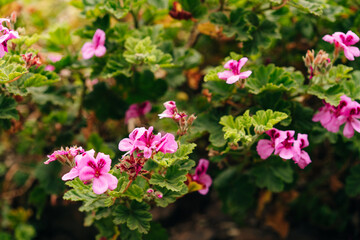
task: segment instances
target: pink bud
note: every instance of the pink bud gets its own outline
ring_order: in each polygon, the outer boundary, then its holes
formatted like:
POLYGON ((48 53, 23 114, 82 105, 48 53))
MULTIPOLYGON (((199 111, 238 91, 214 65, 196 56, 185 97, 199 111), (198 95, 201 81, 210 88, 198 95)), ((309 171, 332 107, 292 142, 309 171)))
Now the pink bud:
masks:
POLYGON ((154 190, 150 188, 150 189, 147 190, 147 193, 153 193, 154 191, 154 190))

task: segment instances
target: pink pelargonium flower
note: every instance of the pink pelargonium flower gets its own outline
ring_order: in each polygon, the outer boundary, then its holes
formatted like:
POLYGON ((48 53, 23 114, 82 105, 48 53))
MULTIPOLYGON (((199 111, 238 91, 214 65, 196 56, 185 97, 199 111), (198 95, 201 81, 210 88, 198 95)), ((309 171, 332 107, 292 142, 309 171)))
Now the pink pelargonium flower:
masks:
POLYGON ((19 38, 19 36, 17 32, 12 30, 8 30, 6 27, 2 27, 2 29, 0 31, 2 34, 2 36, 0 38, 0 58, 1 58, 6 54, 4 53, 8 52, 7 43, 10 39, 14 39, 19 38))
POLYGON ((360 52, 359 48, 352 46, 350 46, 355 44, 359 41, 359 37, 353 32, 349 30, 346 34, 341 32, 335 32, 334 34, 330 35, 325 35, 322 39, 332 44, 334 43, 336 48, 339 48, 344 50, 345 57, 349 60, 352 61, 354 60, 354 57, 358 57, 360 56, 360 52))
POLYGON ((119 150, 124 151, 128 151, 123 155, 131 154, 135 151, 139 153, 141 150, 141 154, 146 158, 150 158, 154 152, 172 153, 176 152, 178 146, 173 135, 169 133, 167 133, 163 136, 159 133, 156 135, 153 134, 153 128, 152 126, 147 130, 144 128, 136 128, 130 133, 129 138, 122 139, 119 143, 119 150))
POLYGON ((125 115, 125 123, 128 123, 129 119, 143 116, 149 112, 150 112, 152 107, 150 102, 148 101, 144 101, 146 102, 140 103, 132 104, 126 112, 125 115))
POLYGON ((111 161, 110 156, 100 152, 96 155, 96 160, 91 153, 86 153, 81 156, 81 159, 78 160, 78 165, 79 177, 81 181, 86 181, 93 180, 93 191, 97 194, 101 194, 108 190, 113 190, 117 187, 118 179, 114 176, 108 173, 111 167, 111 161))
POLYGON ((209 164, 209 161, 205 159, 200 159, 198 164, 195 170, 195 173, 191 175, 192 179, 198 183, 202 184, 203 185, 203 189, 199 190, 198 192, 203 195, 205 195, 207 194, 212 183, 212 179, 211 179, 210 175, 206 174, 209 164))
POLYGON ((249 77, 251 75, 252 71, 250 71, 240 72, 241 69, 248 60, 248 58, 244 57, 245 58, 241 58, 239 61, 233 60, 229 60, 226 64, 225 62, 224 68, 228 69, 231 71, 227 71, 219 72, 218 75, 219 78, 225 80, 227 84, 232 84, 236 82, 240 79, 244 79, 249 77))
POLYGON ((299 154, 299 150, 298 149, 294 147, 293 143, 295 142, 294 135, 295 135, 295 131, 291 130, 287 131, 285 131, 286 135, 286 138, 275 147, 275 151, 274 154, 279 155, 281 158, 286 159, 290 159, 299 154))
POLYGON ((129 138, 125 138, 120 141, 118 147, 120 151, 125 151, 127 152, 123 155, 132 154, 137 148, 137 140, 148 131, 143 127, 139 128, 136 128, 129 134, 129 138))
POLYGON ((299 154, 294 155, 294 157, 292 158, 297 165, 302 169, 303 169, 309 164, 312 162, 307 152, 303 150, 302 149, 308 146, 309 146, 308 135, 306 134, 300 134, 299 132, 297 139, 294 143, 294 148, 299 150, 295 151, 299 153, 299 154))
POLYGON ((106 52, 106 47, 104 46, 106 37, 104 31, 100 29, 97 29, 93 37, 92 42, 86 42, 83 46, 81 50, 82 51, 82 55, 84 59, 89 59, 93 57, 94 55, 97 57, 102 57, 106 52))
POLYGON ((173 118, 177 112, 177 109, 175 101, 168 101, 163 104, 165 107, 166 108, 165 111, 160 114, 158 114, 158 115, 160 119, 165 118, 173 118))
POLYGON ((266 134, 270 136, 271 139, 270 140, 264 139, 259 140, 259 141, 256 148, 259 155, 262 159, 266 159, 273 153, 275 149, 279 144, 280 143, 286 139, 286 132, 274 128, 265 132, 266 134))
POLYGON ((333 132, 338 132, 341 125, 342 124, 336 116, 337 108, 329 104, 324 102, 325 104, 326 105, 320 108, 318 113, 317 113, 313 116, 312 121, 316 122, 320 122, 322 126, 324 126, 328 131, 333 132))
POLYGON ((342 123, 345 123, 344 130, 343 128, 343 133, 346 138, 352 138, 354 134, 354 130, 355 130, 360 133, 360 120, 359 122, 360 114, 360 105, 357 101, 353 101, 348 97, 344 95, 340 98, 344 101, 346 101, 349 103, 344 107, 342 109, 341 114, 342 114, 339 118, 342 123))
POLYGON ((62 180, 65 181, 71 180, 79 176, 80 171, 79 166, 79 161, 87 154, 88 154, 94 158, 95 150, 91 149, 93 150, 90 150, 81 154, 82 155, 77 155, 75 158, 75 165, 69 172, 62 176, 62 180))

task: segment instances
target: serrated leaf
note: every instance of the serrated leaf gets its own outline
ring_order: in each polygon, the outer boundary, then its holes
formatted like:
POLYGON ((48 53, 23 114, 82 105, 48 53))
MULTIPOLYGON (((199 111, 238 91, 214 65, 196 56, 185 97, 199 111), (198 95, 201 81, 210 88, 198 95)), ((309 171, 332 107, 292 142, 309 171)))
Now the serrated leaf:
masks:
POLYGON ((162 175, 158 173, 153 174, 149 182, 151 184, 166 188, 170 190, 179 192, 182 188, 184 184, 184 183, 187 179, 185 175, 187 174, 187 170, 182 170, 176 165, 171 165, 167 170, 165 176, 162 175))
POLYGON ((345 190, 348 196, 354 197, 358 195, 360 195, 360 165, 356 165, 350 169, 350 174, 347 176, 346 181, 345 190))
POLYGON ((314 85, 309 88, 308 90, 308 94, 311 94, 316 96, 320 99, 322 99, 331 104, 332 105, 336 106, 338 105, 340 101, 340 97, 345 94, 344 91, 345 91, 343 87, 342 86, 337 84, 327 89, 324 88, 318 85, 314 85))
POLYGON ((188 193, 188 187, 184 184, 183 184, 180 191, 172 191, 168 189, 159 187, 156 188, 156 190, 160 191, 163 195, 163 197, 161 198, 156 198, 155 201, 157 206, 164 207, 168 206, 171 203, 175 202, 177 198, 178 198, 188 193))
POLYGON ((126 191, 127 192, 124 192, 123 196, 129 197, 130 199, 135 200, 139 202, 141 202, 143 199, 144 194, 144 190, 140 187, 137 185, 133 183, 126 191))
POLYGON ((263 110, 257 111, 255 115, 253 115, 253 123, 256 130, 261 131, 265 131, 273 128, 274 125, 287 118, 289 116, 285 113, 279 112, 277 111, 273 112, 273 111, 269 109, 265 111, 263 110))
POLYGON ((131 230, 136 230, 140 232, 141 233, 147 233, 150 229, 150 222, 152 218, 152 216, 150 212, 149 214, 150 207, 149 205, 143 202, 132 201, 129 207, 127 207, 123 205, 118 205, 115 209, 113 213, 114 218, 113 221, 116 224, 121 224, 126 223, 127 227, 131 230))
POLYGON ((180 160, 184 160, 189 158, 189 156, 187 155, 191 154, 196 145, 195 143, 191 143, 189 144, 181 144, 177 151, 176 152, 172 154, 168 153, 165 154, 161 152, 159 152, 155 155, 154 156, 153 160, 157 163, 162 166, 168 167, 172 165, 176 162, 180 160))
POLYGON ((9 63, 11 64, 6 64, 0 67, 0 83, 6 83, 14 80, 27 72, 27 69, 23 66, 19 64, 15 63, 9 63))
POLYGON ((303 0, 293 0, 287 4, 289 4, 289 5, 297 8, 305 12, 313 14, 317 16, 321 16, 323 12, 327 5, 326 4, 322 4, 315 1, 303 0))
POLYGON ((248 78, 246 82, 246 86, 251 93, 258 94, 264 91, 289 91, 297 87, 297 83, 294 79, 291 74, 282 68, 276 67, 272 64, 265 66, 261 66, 253 71, 252 75, 248 78))

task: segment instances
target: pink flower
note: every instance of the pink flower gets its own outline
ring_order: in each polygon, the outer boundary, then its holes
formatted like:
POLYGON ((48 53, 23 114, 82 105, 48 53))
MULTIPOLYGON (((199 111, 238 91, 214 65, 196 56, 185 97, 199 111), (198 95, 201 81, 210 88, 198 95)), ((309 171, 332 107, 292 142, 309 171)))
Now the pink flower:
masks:
POLYGON ((136 128, 129 134, 129 138, 122 139, 119 143, 118 147, 120 151, 128 151, 123 155, 132 154, 137 148, 136 142, 142 135, 144 135, 147 130, 143 127, 141 128, 136 128))
POLYGON ((195 173, 192 175, 191 176, 193 180, 203 185, 203 189, 199 190, 199 193, 203 195, 205 195, 207 194, 212 183, 212 179, 211 179, 210 175, 206 174, 209 164, 209 161, 205 159, 200 159, 198 164, 195 170, 195 173))
POLYGON ((292 158, 297 165, 302 169, 303 169, 309 164, 312 162, 307 152, 303 150, 302 149, 308 146, 309 146, 308 137, 308 135, 306 134, 300 134, 299 132, 297 139, 294 143, 294 148, 299 149, 296 151, 300 153, 296 155, 292 158))
POLYGON ((78 160, 78 167, 79 177, 81 181, 86 181, 93 180, 93 191, 97 194, 101 194, 108 190, 113 190, 117 187, 118 179, 114 176, 108 173, 111 167, 111 160, 109 156, 104 154, 100 152, 96 155, 96 160, 92 154, 87 152, 80 157, 82 158, 78 160))
POLYGON ((348 31, 346 34, 341 32, 335 32, 334 34, 330 35, 324 35, 323 40, 328 42, 332 44, 334 43, 336 48, 339 48, 344 50, 345 57, 349 60, 352 61, 354 60, 354 57, 358 57, 360 56, 360 52, 359 48, 352 46, 350 46, 355 44, 359 41, 359 37, 354 33, 352 31, 348 31))
POLYGON ((266 134, 270 136, 271 140, 263 139, 259 140, 258 144, 257 145, 257 151, 260 156, 262 159, 266 159, 273 153, 275 149, 279 144, 281 142, 286 139, 286 133, 277 129, 273 128, 265 132, 266 134))
POLYGON ((125 123, 128 123, 128 120, 132 118, 135 118, 143 116, 147 113, 150 112, 152 107, 150 102, 149 101, 145 101, 145 102, 138 104, 134 104, 130 105, 129 109, 126 111, 125 116, 125 123))
POLYGON ((345 95, 343 95, 339 104, 337 107, 331 105, 327 103, 319 109, 319 112, 315 114, 312 120, 315 122, 320 121, 321 125, 331 132, 338 132, 341 125, 345 123, 343 133, 346 138, 351 138, 354 134, 354 130, 360 133, 360 120, 359 122, 360 114, 360 105, 357 101, 353 101, 345 95))
POLYGON ((0 21, 0 33, 2 34, 0 37, 0 58, 2 58, 8 50, 7 45, 8 40, 12 39, 19 38, 19 36, 17 32, 12 30, 10 30, 2 25, 3 22, 10 22, 10 20, 5 18, 1 18, 0 21))
POLYGON ((103 30, 99 29, 97 29, 93 37, 92 42, 86 42, 83 46, 81 50, 82 51, 82 55, 84 59, 89 59, 93 57, 94 55, 98 57, 102 57, 106 52, 106 49, 104 45, 105 43, 105 33, 103 30))
POLYGON ((297 148, 294 148, 293 144, 295 141, 294 137, 295 131, 291 130, 289 131, 285 131, 286 135, 286 138, 275 147, 275 151, 274 153, 284 159, 290 159, 294 157, 298 152, 297 148))
POLYGON ((152 134, 153 129, 152 125, 137 141, 136 143, 136 147, 140 150, 144 152, 144 156, 145 158, 149 158, 151 157, 154 150, 156 150, 158 142, 159 144, 161 139, 161 134, 159 133, 156 135, 152 134))
POLYGON ((48 66, 45 66, 44 70, 47 71, 54 71, 55 70, 55 66, 51 65, 46 65, 48 66))
POLYGON ((244 79, 249 77, 251 75, 252 71, 250 71, 240 72, 241 69, 248 60, 248 58, 244 57, 245 58, 241 58, 239 61, 233 60, 229 60, 226 64, 225 62, 224 68, 231 70, 229 71, 219 72, 218 75, 219 78, 225 80, 227 84, 232 84, 236 82, 240 79, 244 79))
MULTIPOLYGON (((67 174, 63 175, 62 180, 65 181, 71 180, 79 176, 80 168, 79 170, 78 164, 81 159, 87 154, 91 155, 93 157, 95 153, 95 150, 91 149, 93 150, 90 150, 81 154, 82 155, 77 155, 75 158, 75 165, 67 174)), ((73 152, 72 155, 74 156, 75 152, 73 152)))
POLYGON ((165 118, 173 118, 177 112, 177 110, 176 103, 173 101, 168 101, 163 104, 164 105, 166 109, 163 113, 159 114, 158 115, 160 119, 165 118))
POLYGON ((175 138, 172 134, 168 133, 163 136, 159 133, 156 135, 153 134, 153 128, 152 126, 147 130, 144 128, 136 128, 130 133, 129 138, 122 139, 119 143, 119 150, 124 151, 128 151, 123 155, 132 154, 135 150, 138 154, 141 151, 145 158, 150 158, 154 152, 172 153, 176 152, 178 146, 175 140, 175 138))
POLYGON ((165 153, 173 153, 177 151, 178 147, 178 145, 175 139, 174 135, 170 134, 171 133, 166 133, 160 140, 157 144, 156 148, 156 152, 160 152, 158 151, 165 153))

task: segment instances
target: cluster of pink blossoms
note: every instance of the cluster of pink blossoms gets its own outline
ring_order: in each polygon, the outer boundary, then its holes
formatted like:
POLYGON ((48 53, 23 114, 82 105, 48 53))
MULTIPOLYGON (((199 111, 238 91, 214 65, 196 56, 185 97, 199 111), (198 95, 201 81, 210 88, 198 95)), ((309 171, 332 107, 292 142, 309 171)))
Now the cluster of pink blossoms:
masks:
POLYGON ((108 173, 111 167, 111 161, 110 156, 100 152, 97 154, 96 159, 94 156, 95 152, 93 149, 85 152, 81 147, 72 147, 65 150, 59 150, 48 156, 50 158, 44 163, 47 164, 53 161, 58 160, 63 163, 67 163, 69 165, 73 167, 67 174, 63 175, 62 180, 64 181, 71 180, 77 177, 79 177, 82 182, 87 182, 92 180, 94 193, 101 194, 108 190, 113 190, 117 187, 118 179, 114 176, 108 173))
POLYGON ((294 137, 295 133, 296 132, 292 130, 288 131, 282 131, 274 128, 265 132, 270 136, 270 140, 264 139, 259 140, 257 147, 257 151, 262 159, 267 159, 273 153, 277 155, 284 159, 291 159, 303 170, 307 165, 311 163, 311 160, 307 152, 302 149, 309 145, 308 138, 307 134, 298 134, 296 141, 294 137))
POLYGON ((153 154, 158 152, 169 153, 173 153, 177 151, 178 147, 177 143, 173 134, 167 133, 163 136, 159 132, 157 135, 153 134, 153 128, 152 126, 147 129, 143 128, 145 127, 136 128, 129 134, 129 138, 125 138, 119 142, 119 150, 127 152, 123 155, 132 154, 134 151, 138 154, 142 154, 146 159, 151 158, 153 154))
POLYGON ((233 60, 229 60, 229 61, 225 63, 224 68, 228 69, 230 69, 222 72, 220 72, 218 73, 218 77, 221 79, 226 80, 227 85, 228 84, 232 84, 240 80, 241 79, 245 79, 249 77, 251 75, 252 71, 250 71, 240 72, 241 69, 245 64, 248 60, 248 58, 244 57, 245 58, 241 58, 239 61, 233 60))
POLYGON ((158 115, 160 119, 165 118, 171 118, 175 120, 179 120, 179 119, 187 117, 188 116, 184 113, 179 113, 177 109, 176 103, 173 101, 168 101, 163 104, 164 105, 166 109, 160 114, 158 114, 158 115))
POLYGON ((321 107, 318 113, 315 114, 312 120, 315 122, 320 122, 323 127, 329 131, 334 133, 338 132, 341 125, 345 123, 344 130, 343 128, 343 133, 346 138, 351 138, 354 134, 354 130, 360 133, 360 120, 359 122, 360 114, 360 105, 357 101, 353 101, 345 95, 343 95, 340 102, 338 106, 336 107, 324 102, 325 106, 321 107))
POLYGON ((83 46, 81 50, 83 58, 85 59, 89 59, 93 57, 94 55, 97 57, 101 57, 106 54, 105 40, 106 38, 105 33, 103 30, 99 29, 97 29, 93 37, 92 42, 86 42, 83 46))
POLYGON ((355 44, 359 41, 359 37, 353 32, 349 30, 346 34, 341 32, 335 32, 334 34, 330 35, 326 35, 322 38, 323 40, 332 44, 335 44, 335 52, 338 52, 339 50, 343 50, 345 56, 348 60, 353 61, 354 57, 358 57, 360 56, 360 52, 359 48, 353 46, 351 46, 355 44))
POLYGON ((55 151, 50 155, 46 156, 48 157, 48 160, 43 163, 45 164, 49 164, 49 163, 57 160, 63 163, 69 163, 73 161, 73 158, 80 154, 84 153, 86 151, 81 147, 73 146, 73 147, 62 149, 55 151))
POLYGON ((5 18, 0 18, 0 54, 0 58, 2 58, 8 50, 7 44, 8 40, 13 39, 19 38, 19 36, 17 32, 12 30, 10 30, 6 27, 3 26, 3 22, 11 23, 10 22, 10 20, 5 18))

